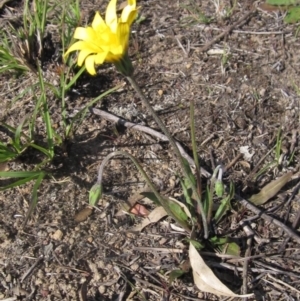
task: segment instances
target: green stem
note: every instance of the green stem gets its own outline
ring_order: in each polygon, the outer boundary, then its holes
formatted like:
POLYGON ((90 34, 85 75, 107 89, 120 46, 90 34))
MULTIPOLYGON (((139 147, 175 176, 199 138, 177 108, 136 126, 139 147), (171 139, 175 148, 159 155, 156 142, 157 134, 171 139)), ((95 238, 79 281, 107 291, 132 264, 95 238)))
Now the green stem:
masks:
POLYGON ((201 197, 199 196, 198 192, 194 183, 190 180, 188 171, 186 169, 185 164, 178 148, 173 138, 168 130, 165 125, 157 114, 144 94, 139 87, 135 80, 132 76, 127 76, 127 78, 130 83, 141 99, 149 112, 150 112, 152 116, 166 136, 167 136, 175 154, 177 155, 183 175, 188 179, 189 179, 193 192, 194 196, 196 197, 199 204, 202 218, 204 233, 204 238, 208 238, 208 229, 205 215, 203 205, 201 201, 201 197))
POLYGON ((210 181, 209 196, 209 203, 207 216, 207 220, 208 224, 210 224, 212 219, 213 207, 213 196, 215 184, 217 180, 217 175, 221 167, 219 164, 215 169, 212 176, 210 181))
POLYGON ((164 199, 153 184, 147 174, 137 160, 131 155, 126 152, 122 151, 116 151, 106 156, 98 169, 98 176, 96 184, 98 187, 102 187, 102 181, 104 169, 110 159, 118 155, 121 155, 129 158, 134 164, 140 173, 141 173, 147 184, 161 204, 169 216, 173 218, 177 223, 190 233, 191 231, 188 226, 175 216, 170 208, 169 204, 167 199, 164 199))
MULTIPOLYGON (((201 175, 200 165, 197 152, 196 138, 195 129, 195 115, 194 111, 195 111, 194 105, 194 101, 193 98, 190 102, 190 119, 191 137, 193 156, 195 164, 195 165, 197 184, 197 188, 198 194, 200 197, 200 199, 196 198, 196 202, 194 201, 197 215, 197 219, 199 226, 200 224, 202 199, 201 198, 202 194, 201 175)), ((207 224, 209 224, 208 220, 207 219, 207 224)))

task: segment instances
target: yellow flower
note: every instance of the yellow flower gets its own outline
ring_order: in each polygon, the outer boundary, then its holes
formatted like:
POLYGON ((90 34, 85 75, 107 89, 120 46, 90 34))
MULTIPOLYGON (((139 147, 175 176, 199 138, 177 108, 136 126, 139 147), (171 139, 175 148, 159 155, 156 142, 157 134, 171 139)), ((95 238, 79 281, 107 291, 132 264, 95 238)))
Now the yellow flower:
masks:
MULTIPOLYGON (((130 32, 130 27, 136 17, 137 11, 136 4, 136 0, 127 0, 127 4, 124 8, 119 19, 116 12, 116 4, 117 0, 111 0, 106 8, 105 22, 97 11, 92 24, 92 25, 86 28, 80 27, 76 28, 74 35, 75 39, 82 40, 76 42, 69 48, 65 54, 66 57, 70 52, 80 50, 77 61, 79 66, 82 66, 83 62, 85 62, 86 70, 92 75, 96 75, 95 64, 101 64, 106 61, 117 65, 115 66, 124 65, 124 59, 127 67, 128 61, 127 51, 130 32)), ((132 66, 130 61, 129 67, 132 66)), ((122 72, 124 68, 121 68, 121 73, 122 72)))

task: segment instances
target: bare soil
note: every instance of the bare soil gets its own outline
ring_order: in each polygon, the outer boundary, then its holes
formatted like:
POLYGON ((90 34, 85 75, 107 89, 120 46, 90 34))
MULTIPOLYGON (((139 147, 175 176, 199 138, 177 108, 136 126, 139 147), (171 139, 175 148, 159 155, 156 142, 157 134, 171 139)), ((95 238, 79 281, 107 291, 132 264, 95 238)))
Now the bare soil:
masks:
MULTIPOLYGON (((137 81, 171 132, 191 155, 189 103, 192 99, 195 104, 197 146, 202 166, 210 173, 219 163, 227 168, 224 178, 226 183, 233 181, 236 191, 246 198, 274 179, 290 171, 294 173, 293 178, 276 197, 259 209, 284 223, 298 235, 299 203, 299 161, 300 79, 298 25, 283 24, 283 12, 272 12, 261 10, 255 1, 238 1, 233 8, 231 1, 222 1, 217 9, 211 1, 140 0, 138 4, 145 21, 133 25, 129 52, 134 64, 137 81), (276 138, 280 130, 282 139, 281 158, 277 166, 267 169, 262 176, 256 177, 257 173, 275 159, 276 138), (197 9, 211 20, 207 23, 201 23, 197 13, 197 9)), ((158 188, 176 197, 181 192, 176 178, 178 163, 168 144, 148 135, 118 125, 89 113, 74 137, 56 149, 56 159, 47 167, 53 176, 43 181, 39 194, 39 203, 24 229, 22 225, 31 200, 32 184, 0 192, 0 300, 226 300, 200 291, 194 286, 191 272, 169 284, 168 272, 179 267, 187 257, 187 243, 184 235, 171 227, 172 219, 164 219, 147 227, 140 234, 132 234, 129 229, 142 218, 122 214, 122 204, 144 186, 144 181, 132 164, 127 159, 114 159, 106 170, 104 182, 104 197, 90 216, 84 222, 76 222, 74 216, 88 205, 88 193, 97 178, 97 167, 105 156, 114 150, 124 150, 137 157, 158 188)), ((238 240, 242 249, 241 257, 245 257, 249 235, 242 226, 246 223, 253 231, 250 252, 251 259, 245 262, 214 256, 213 250, 207 250, 203 257, 218 277, 236 293, 240 293, 244 281, 247 291, 256 294, 251 300, 300 300, 299 245, 278 226, 265 220, 235 201, 232 209, 216 230, 219 235, 227 235, 238 240)), ((124 84, 123 88, 107 97, 97 107, 133 122, 159 129, 131 87, 111 65, 98 67, 98 75, 94 77, 84 74, 68 96, 68 111, 71 117, 96 96, 117 84, 124 84)), ((18 77, 12 74, 2 75, 0 83, 0 121, 16 127, 34 108, 34 97, 21 97, 15 102, 11 101, 37 80, 36 75, 28 73, 18 77)), ((56 31, 49 25, 49 55, 42 64, 45 78, 52 82, 60 82, 56 67, 60 64, 62 51, 56 31)), ((6 165, 7 170, 32 170, 41 159, 33 150, 29 150, 19 160, 6 165)), ((86 24, 101 7, 102 16, 107 2, 82 1, 82 25, 86 24)), ((10 1, 0 9, 2 21, 10 17, 21 18, 22 1, 10 1)), ((59 134, 61 125, 59 101, 49 92, 49 101, 53 120, 59 134)), ((9 139, 6 132, 0 127, 1 142, 9 139)), ((44 138, 44 129, 40 129, 40 143, 44 138)), ((155 207, 147 202, 146 207, 151 210, 155 207)), ((7 180, 2 180, 1 185, 7 184, 7 180)))

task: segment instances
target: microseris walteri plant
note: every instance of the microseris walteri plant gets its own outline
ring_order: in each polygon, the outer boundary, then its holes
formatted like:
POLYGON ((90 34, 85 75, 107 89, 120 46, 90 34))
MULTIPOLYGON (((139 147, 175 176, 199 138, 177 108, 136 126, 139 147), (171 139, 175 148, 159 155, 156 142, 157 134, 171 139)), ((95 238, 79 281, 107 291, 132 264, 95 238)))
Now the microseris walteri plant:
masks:
MULTIPOLYGON (((117 0, 111 0, 106 10, 105 22, 97 12, 91 25, 85 28, 81 27, 75 29, 74 38, 80 40, 74 43, 67 51, 65 56, 74 51, 79 51, 77 63, 81 67, 85 61, 86 70, 92 75, 96 75, 95 65, 99 65, 105 62, 110 62, 114 64, 121 73, 125 76, 141 99, 147 110, 152 116, 167 137, 174 152, 177 156, 183 174, 191 183, 193 194, 197 199, 201 213, 204 233, 204 237, 208 238, 208 229, 201 199, 201 193, 198 192, 196 186, 191 180, 189 174, 189 170, 171 134, 155 111, 135 80, 133 76, 133 67, 127 52, 130 33, 130 28, 137 15, 136 0, 127 0, 127 5, 124 7, 120 16, 117 15, 116 6, 117 0)), ((97 202, 98 197, 97 192, 100 188, 101 183, 97 183, 97 185, 93 188, 91 197, 93 203, 97 202)), ((164 209, 168 212, 168 208, 164 209)))
POLYGON ((80 40, 71 45, 65 54, 65 56, 74 51, 79 51, 77 62, 78 66, 82 66, 84 62, 88 72, 92 75, 96 75, 95 65, 99 65, 105 62, 113 63, 122 74, 126 76, 129 76, 133 74, 133 67, 127 52, 130 33, 130 27, 137 15, 136 0, 128 0, 126 5, 123 9, 119 18, 116 9, 117 0, 111 0, 106 8, 105 21, 97 11, 90 27, 77 27, 74 34, 74 38, 80 40))

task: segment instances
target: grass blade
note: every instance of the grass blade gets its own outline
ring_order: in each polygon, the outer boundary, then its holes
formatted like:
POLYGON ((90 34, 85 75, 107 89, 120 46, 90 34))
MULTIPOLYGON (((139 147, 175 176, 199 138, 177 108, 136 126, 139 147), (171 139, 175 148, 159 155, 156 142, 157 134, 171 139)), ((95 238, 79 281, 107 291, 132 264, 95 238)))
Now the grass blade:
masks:
POLYGON ((26 215, 25 219, 23 223, 23 227, 25 227, 29 218, 36 206, 38 199, 38 189, 40 186, 43 180, 46 175, 46 173, 44 172, 40 172, 40 174, 37 179, 34 185, 32 193, 31 202, 31 203, 27 212, 26 215))

